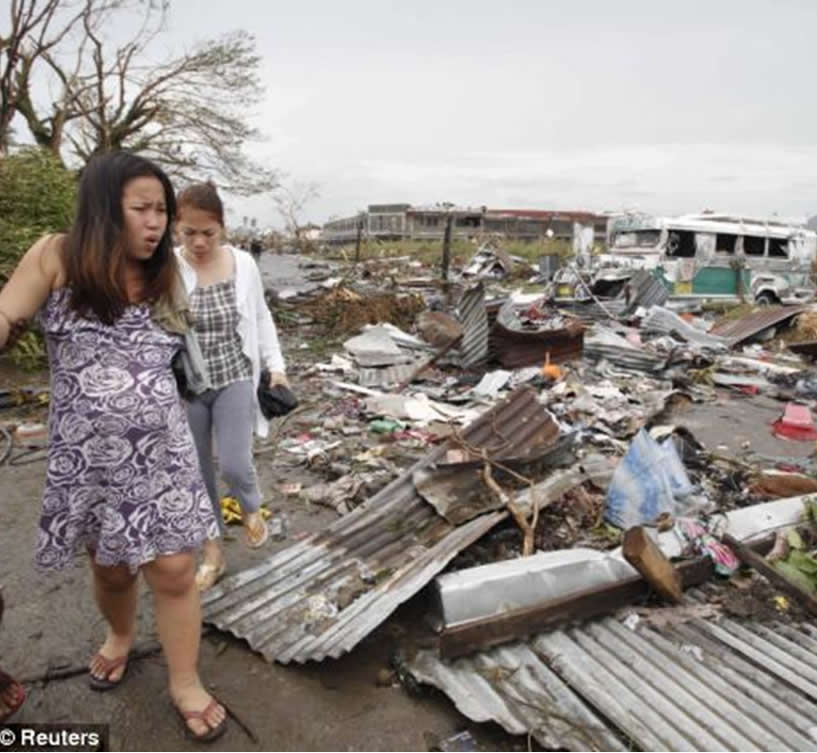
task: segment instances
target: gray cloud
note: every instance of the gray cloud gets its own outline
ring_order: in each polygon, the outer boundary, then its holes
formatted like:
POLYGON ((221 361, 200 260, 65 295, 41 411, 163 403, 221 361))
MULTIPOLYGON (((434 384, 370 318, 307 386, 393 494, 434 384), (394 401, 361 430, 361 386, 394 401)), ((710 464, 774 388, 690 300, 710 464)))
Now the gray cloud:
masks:
MULTIPOLYGON (((706 207, 747 213, 801 215, 817 210, 815 105, 812 99, 813 29, 817 27, 817 5, 793 0, 729 0, 668 4, 634 0, 618 1, 514 0, 501 4, 479 0, 393 4, 370 0, 305 0, 282 9, 263 0, 235 0, 200 11, 198 0, 173 0, 170 44, 182 44, 240 26, 256 33, 264 60, 267 99, 250 105, 267 139, 252 149, 299 180, 320 182, 322 195, 308 210, 314 221, 354 212, 368 202, 404 200, 419 203, 447 200, 475 204, 604 209, 638 202, 646 210, 669 212, 696 211, 706 207)), ((239 213, 256 214, 263 222, 276 220, 268 198, 233 202, 239 213)))

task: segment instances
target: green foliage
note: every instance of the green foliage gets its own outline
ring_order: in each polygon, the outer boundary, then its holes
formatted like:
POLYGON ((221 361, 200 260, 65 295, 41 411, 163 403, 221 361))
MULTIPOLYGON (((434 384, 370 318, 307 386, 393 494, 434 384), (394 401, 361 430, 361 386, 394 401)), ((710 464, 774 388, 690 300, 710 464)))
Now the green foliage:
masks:
POLYGON ((532 263, 537 263, 542 256, 549 255, 555 255, 565 258, 573 255, 571 240, 555 239, 543 239, 535 241, 527 241, 519 240, 501 241, 497 245, 511 255, 523 258, 532 263))
POLYGON ((40 333, 35 331, 30 331, 23 336, 10 351, 10 357, 13 364, 19 368, 28 371, 33 371, 47 367, 47 355, 44 342, 40 333))
POLYGON ((63 166, 59 159, 45 149, 27 148, 0 160, 0 283, 8 276, 23 254, 38 238, 47 233, 66 231, 71 222, 76 194, 76 174, 63 166))
MULTIPOLYGON (((431 266, 440 266, 442 255, 442 239, 385 241, 369 239, 364 241, 361 246, 361 260, 409 256, 431 266)), ((571 242, 561 239, 542 239, 534 241, 500 239, 485 237, 484 242, 513 256, 521 257, 534 264, 544 255, 556 255, 567 258, 573 255, 571 242)), ((452 260, 455 265, 467 263, 479 248, 480 242, 459 238, 454 238, 451 245, 452 260)), ((350 244, 339 248, 331 249, 327 255, 350 260, 355 258, 354 244, 350 244)))

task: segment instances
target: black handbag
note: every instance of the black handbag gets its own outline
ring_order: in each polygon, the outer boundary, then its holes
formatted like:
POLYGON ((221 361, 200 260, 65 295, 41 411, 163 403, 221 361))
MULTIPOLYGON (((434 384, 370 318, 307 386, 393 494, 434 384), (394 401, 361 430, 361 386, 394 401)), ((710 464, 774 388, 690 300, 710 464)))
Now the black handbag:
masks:
POLYGON ((171 366, 180 396, 185 400, 189 402, 195 398, 195 394, 189 389, 187 377, 184 367, 182 350, 179 350, 171 361, 171 366))
POLYGON ((291 412, 298 404, 297 398, 289 388, 283 385, 270 386, 270 375, 268 370, 264 369, 261 373, 257 393, 259 405, 262 413, 266 419, 283 416, 291 412))

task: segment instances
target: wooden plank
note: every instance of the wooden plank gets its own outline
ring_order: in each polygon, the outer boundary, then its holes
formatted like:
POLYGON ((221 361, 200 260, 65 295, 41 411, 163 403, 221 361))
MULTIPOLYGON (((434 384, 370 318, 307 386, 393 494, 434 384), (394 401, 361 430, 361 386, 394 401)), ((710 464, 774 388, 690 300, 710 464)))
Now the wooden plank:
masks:
POLYGON ((751 567, 768 579, 770 583, 794 598, 813 614, 817 616, 817 600, 807 592, 776 569, 746 544, 736 539, 728 533, 722 537, 722 542, 733 550, 742 563, 751 567))
POLYGON ((680 603, 683 594, 680 576, 669 560, 650 536, 646 529, 642 525, 628 529, 624 534, 622 546, 622 553, 624 557, 653 587, 664 599, 672 603, 680 603))
POLYGON ((418 366, 412 374, 394 389, 393 394, 399 394, 418 377, 463 340, 461 335, 451 340, 439 350, 434 355, 418 366))
MULTIPOLYGON (((635 576, 624 581, 585 590, 567 597, 531 607, 510 611, 502 614, 461 623, 443 631, 440 637, 440 656, 445 659, 460 656, 546 630, 574 620, 580 620, 611 613, 647 597, 651 591, 651 585, 641 577, 635 576)), ((713 566, 709 556, 681 563, 677 567, 682 585, 686 588, 701 584, 711 577, 713 566)))

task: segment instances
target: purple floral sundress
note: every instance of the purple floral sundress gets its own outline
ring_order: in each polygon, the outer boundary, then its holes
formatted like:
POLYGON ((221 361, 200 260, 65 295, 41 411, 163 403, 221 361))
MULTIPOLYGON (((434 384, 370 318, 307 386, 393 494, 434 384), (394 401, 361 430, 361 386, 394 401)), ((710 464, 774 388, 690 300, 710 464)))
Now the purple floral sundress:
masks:
POLYGON ((148 304, 130 305, 112 326, 93 318, 83 318, 70 309, 68 289, 52 292, 38 317, 47 341, 51 372, 48 463, 35 562, 42 568, 60 569, 72 562, 75 552, 90 547, 97 563, 104 566, 125 565, 132 571, 160 556, 198 549, 206 539, 218 537, 218 526, 200 472, 194 444, 171 368, 171 360, 182 345, 182 337, 165 331, 152 321, 148 304))

